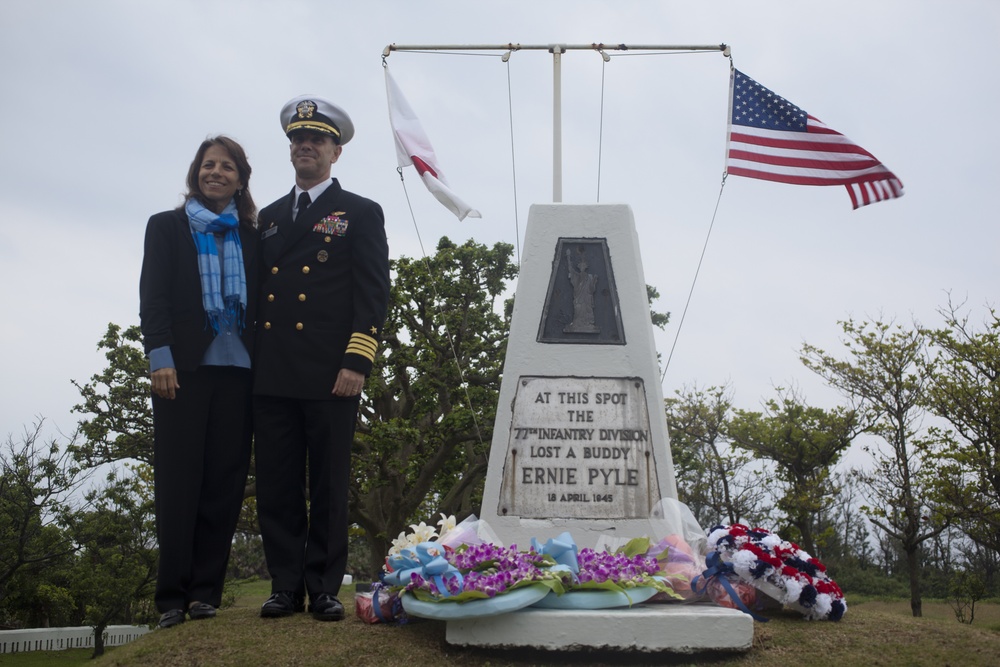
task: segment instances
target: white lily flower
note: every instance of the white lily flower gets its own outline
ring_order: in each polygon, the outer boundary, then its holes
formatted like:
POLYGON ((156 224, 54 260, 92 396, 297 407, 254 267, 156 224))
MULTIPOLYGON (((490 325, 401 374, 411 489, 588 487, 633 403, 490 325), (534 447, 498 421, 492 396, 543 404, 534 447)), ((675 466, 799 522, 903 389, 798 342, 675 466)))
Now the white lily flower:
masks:
POLYGON ((436 530, 431 526, 427 526, 425 522, 420 522, 420 525, 410 525, 415 539, 414 544, 418 544, 422 542, 429 541, 437 536, 436 530))
POLYGON ((444 535, 455 528, 457 524, 455 515, 447 516, 443 513, 439 514, 442 518, 437 523, 440 527, 439 534, 443 536, 444 535))
POLYGON ((391 548, 389 550, 389 555, 398 555, 404 547, 409 546, 409 542, 405 533, 406 532, 400 532, 397 538, 393 539, 391 548))

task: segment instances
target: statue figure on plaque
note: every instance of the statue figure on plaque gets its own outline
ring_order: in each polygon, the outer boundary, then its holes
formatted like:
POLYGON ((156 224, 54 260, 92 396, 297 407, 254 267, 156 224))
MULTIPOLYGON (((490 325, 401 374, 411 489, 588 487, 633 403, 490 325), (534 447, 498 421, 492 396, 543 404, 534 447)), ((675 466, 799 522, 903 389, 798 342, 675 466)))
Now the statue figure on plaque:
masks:
POLYGON ((600 333, 600 329, 595 325, 594 298, 598 279, 596 275, 588 272, 588 264, 583 256, 574 268, 571 253, 568 249, 566 253, 569 267, 569 279, 573 288, 573 320, 563 329, 563 333, 600 333))

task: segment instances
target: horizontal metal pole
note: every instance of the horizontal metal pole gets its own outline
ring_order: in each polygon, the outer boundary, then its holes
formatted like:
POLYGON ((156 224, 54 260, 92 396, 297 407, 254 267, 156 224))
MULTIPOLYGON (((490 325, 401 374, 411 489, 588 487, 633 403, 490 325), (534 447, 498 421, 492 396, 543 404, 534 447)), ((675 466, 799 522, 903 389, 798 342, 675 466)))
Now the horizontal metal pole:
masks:
POLYGON ((453 45, 401 45, 393 44, 387 45, 383 51, 383 56, 387 57, 394 51, 473 50, 515 51, 522 50, 539 50, 552 51, 557 45, 562 52, 569 50, 622 51, 633 51, 640 50, 653 51, 657 50, 668 51, 721 51, 727 56, 730 50, 729 46, 723 43, 716 45, 648 45, 644 44, 636 45, 604 43, 579 44, 573 45, 555 44, 535 45, 509 43, 494 45, 475 44, 453 45))

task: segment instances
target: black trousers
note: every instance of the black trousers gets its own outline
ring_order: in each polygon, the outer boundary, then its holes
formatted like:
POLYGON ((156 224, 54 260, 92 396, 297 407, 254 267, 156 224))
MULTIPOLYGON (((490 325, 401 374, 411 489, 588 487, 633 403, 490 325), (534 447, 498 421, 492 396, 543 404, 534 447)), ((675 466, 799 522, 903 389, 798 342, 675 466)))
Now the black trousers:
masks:
POLYGON ((348 545, 348 496, 351 449, 358 409, 358 399, 316 401, 254 395, 255 444, 258 515, 268 569, 272 579, 272 592, 291 591, 301 596, 307 592, 312 599, 322 593, 338 594, 346 570, 348 545))
POLYGON ((199 601, 216 606, 220 604, 232 540, 242 504, 250 458, 252 437, 251 376, 249 369, 206 366, 192 372, 178 371, 178 388, 175 400, 153 397, 154 437, 154 495, 159 546, 159 562, 155 601, 159 612, 187 607, 190 602, 199 601))

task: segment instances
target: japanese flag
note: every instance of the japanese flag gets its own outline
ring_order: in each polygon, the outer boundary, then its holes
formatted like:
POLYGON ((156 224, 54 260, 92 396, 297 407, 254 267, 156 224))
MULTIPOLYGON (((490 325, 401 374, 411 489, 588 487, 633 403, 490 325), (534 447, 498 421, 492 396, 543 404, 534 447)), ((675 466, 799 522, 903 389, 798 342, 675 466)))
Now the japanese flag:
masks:
POLYGON ((447 208, 461 220, 467 217, 481 218, 480 213, 468 205, 451 190, 439 166, 433 149, 419 121, 391 75, 387 67, 385 69, 386 84, 390 123, 394 136, 399 167, 414 165, 429 191, 447 208))

